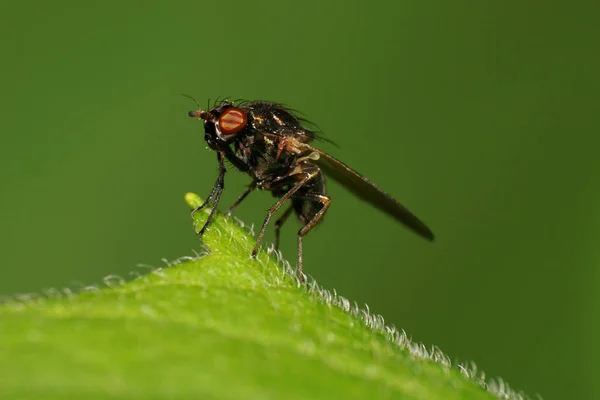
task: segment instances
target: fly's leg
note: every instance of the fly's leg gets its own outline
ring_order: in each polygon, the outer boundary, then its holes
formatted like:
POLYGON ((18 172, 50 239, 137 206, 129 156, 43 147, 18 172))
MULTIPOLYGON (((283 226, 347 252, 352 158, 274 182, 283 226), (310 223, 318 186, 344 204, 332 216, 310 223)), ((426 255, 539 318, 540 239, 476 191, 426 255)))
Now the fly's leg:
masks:
POLYGON ((322 207, 305 226, 301 228, 298 232, 298 271, 297 271, 299 280, 303 283, 305 282, 303 271, 303 237, 312 229, 316 226, 323 217, 325 213, 329 207, 331 201, 329 197, 325 195, 313 194, 305 194, 302 198, 320 203, 322 207))
POLYGON ((226 216, 230 216, 231 214, 244 199, 256 188, 256 183, 254 180, 248 187, 246 191, 236 200, 228 210, 226 213, 226 216))
POLYGON ((195 208, 190 212, 192 216, 199 211, 205 208, 210 202, 215 195, 216 192, 223 189, 224 185, 224 175, 226 171, 223 161, 223 157, 222 153, 217 153, 218 160, 219 166, 218 176, 216 181, 209 195, 205 201, 199 206, 195 208))
POLYGON ((191 215, 193 216, 198 212, 206 207, 214 197, 214 201, 212 206, 211 211, 203 227, 195 233, 199 236, 202 236, 208 227, 212 220, 224 188, 224 177, 226 170, 224 163, 224 157, 223 153, 219 152, 217 154, 219 167, 218 176, 216 181, 207 199, 199 206, 195 208, 191 211, 191 215))
POLYGON ((275 250, 277 251, 279 250, 280 238, 280 231, 281 227, 285 222, 293 211, 293 207, 291 206, 290 206, 279 219, 276 220, 275 225, 275 250))
POLYGON ((252 251, 251 256, 255 258, 267 227, 272 217, 284 203, 296 193, 303 186, 318 175, 320 169, 316 168, 306 169, 301 172, 297 172, 292 175, 289 175, 274 182, 277 186, 285 186, 296 182, 294 186, 289 190, 272 206, 268 212, 258 236, 257 237, 256 245, 252 251))

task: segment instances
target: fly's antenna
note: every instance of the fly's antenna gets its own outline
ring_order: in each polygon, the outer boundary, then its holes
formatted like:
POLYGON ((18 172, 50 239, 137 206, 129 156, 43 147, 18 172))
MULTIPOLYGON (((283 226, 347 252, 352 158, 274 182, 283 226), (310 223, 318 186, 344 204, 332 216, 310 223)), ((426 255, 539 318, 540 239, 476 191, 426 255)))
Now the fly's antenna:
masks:
POLYGON ((182 96, 186 97, 194 101, 200 111, 201 107, 199 103, 193 96, 186 94, 182 94, 182 96))

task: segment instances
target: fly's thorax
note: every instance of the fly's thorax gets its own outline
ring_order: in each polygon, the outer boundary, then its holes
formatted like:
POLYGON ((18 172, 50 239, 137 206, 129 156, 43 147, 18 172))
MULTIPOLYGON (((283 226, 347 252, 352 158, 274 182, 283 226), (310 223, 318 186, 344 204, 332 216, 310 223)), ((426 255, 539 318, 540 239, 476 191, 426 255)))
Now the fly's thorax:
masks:
POLYGON ((276 135, 267 134, 250 130, 243 135, 240 135, 234 143, 234 150, 237 157, 247 165, 249 174, 257 181, 269 180, 273 180, 286 175, 291 171, 297 163, 297 155, 289 152, 282 146, 282 138, 276 135))
POLYGON ((248 111, 249 124, 254 129, 258 131, 274 134, 281 136, 293 136, 298 140, 305 143, 312 141, 315 137, 315 133, 302 125, 303 120, 281 105, 273 103, 259 101, 248 103, 244 108, 248 111))

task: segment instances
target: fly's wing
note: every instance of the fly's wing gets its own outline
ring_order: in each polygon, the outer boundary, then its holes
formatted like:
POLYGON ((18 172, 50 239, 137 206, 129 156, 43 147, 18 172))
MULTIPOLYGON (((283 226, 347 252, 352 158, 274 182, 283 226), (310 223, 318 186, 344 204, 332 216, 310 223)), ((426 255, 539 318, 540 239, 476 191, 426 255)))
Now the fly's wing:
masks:
POLYGON ((380 210, 388 214, 423 237, 431 241, 434 241, 434 234, 428 227, 406 208, 372 182, 335 158, 318 149, 306 144, 302 144, 299 147, 310 153, 317 153, 319 157, 310 157, 311 161, 318 165, 325 173, 361 199, 371 204, 380 210))

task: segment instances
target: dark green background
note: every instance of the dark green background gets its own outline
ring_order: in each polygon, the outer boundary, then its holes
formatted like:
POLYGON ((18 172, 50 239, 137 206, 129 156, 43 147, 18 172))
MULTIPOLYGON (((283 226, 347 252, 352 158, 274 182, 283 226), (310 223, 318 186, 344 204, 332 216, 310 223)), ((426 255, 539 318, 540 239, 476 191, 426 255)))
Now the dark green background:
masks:
MULTIPOLYGON (((473 360, 491 376, 501 376, 515 387, 550 399, 600 397, 592 382, 598 374, 595 346, 599 305, 600 167, 598 156, 600 117, 600 5, 596 2, 577 1, 558 5, 540 1, 469 2, 463 1, 396 2, 248 1, 210 2, 54 2, 4 2, 0 7, 0 175, 1 295, 98 282, 108 274, 128 275, 138 263, 161 265, 161 258, 173 259, 199 248, 182 194, 191 190, 206 196, 216 177, 216 156, 205 148, 201 124, 185 115, 195 105, 179 93, 193 94, 204 104, 209 97, 225 96, 281 101, 300 110, 342 148, 321 145, 400 199, 433 228, 439 239, 433 246, 331 184, 333 204, 324 224, 305 240, 305 269, 323 285, 368 306, 418 341, 439 346, 453 358, 473 360)), ((236 213, 247 222, 259 224, 273 200, 268 194, 256 193, 236 213)), ((230 169, 222 209, 231 203, 249 180, 230 169)), ((284 253, 294 261, 296 221, 284 227, 284 253)))

